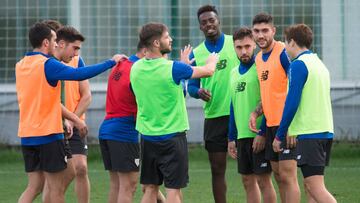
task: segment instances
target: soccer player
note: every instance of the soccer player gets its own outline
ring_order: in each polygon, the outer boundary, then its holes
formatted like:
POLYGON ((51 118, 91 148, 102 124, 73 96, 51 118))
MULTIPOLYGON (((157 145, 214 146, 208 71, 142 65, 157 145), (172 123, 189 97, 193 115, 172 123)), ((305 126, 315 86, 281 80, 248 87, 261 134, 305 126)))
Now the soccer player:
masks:
POLYGON ((64 193, 63 180, 65 172, 67 158, 64 151, 62 116, 70 120, 83 136, 87 134, 87 128, 84 122, 75 115, 60 104, 60 88, 59 80, 84 80, 95 76, 112 67, 125 56, 116 55, 111 59, 99 64, 87 67, 75 69, 61 63, 56 59, 51 57, 54 53, 57 46, 56 39, 56 33, 49 26, 44 23, 36 23, 29 29, 29 40, 33 48, 32 52, 27 53, 25 57, 16 64, 16 87, 19 106, 19 126, 18 135, 21 139, 22 150, 25 163, 25 170, 28 176, 28 186, 19 198, 19 202, 31 202, 43 190, 44 178, 47 183, 49 188, 49 197, 48 202, 64 202, 64 193))
MULTIPOLYGON (((90 185, 87 170, 87 144, 86 137, 81 137, 77 128, 72 129, 72 135, 70 139, 68 139, 72 158, 70 160, 73 172, 75 173, 75 190, 77 197, 78 203, 87 203, 90 199, 90 185)), ((55 52, 55 57, 69 66, 76 68, 85 66, 85 65, 82 59, 79 55, 79 51, 81 47, 81 43, 86 39, 74 28, 69 26, 65 26, 57 30, 57 42, 58 46, 55 52)), ((91 100, 91 93, 88 80, 81 81, 65 81, 65 107, 72 112, 76 114, 81 120, 85 121, 85 112, 90 104, 91 100)), ((70 175, 69 181, 65 184, 69 184, 74 177, 70 175)))
MULTIPOLYGON (((256 69, 254 53, 256 45, 252 36, 251 28, 243 27, 234 32, 233 36, 235 51, 240 61, 240 65, 232 70, 230 80, 231 102, 229 129, 229 135, 228 152, 231 157, 238 160, 238 171, 242 176, 242 180, 248 203, 260 203, 262 194, 264 202, 276 203, 276 194, 271 179, 271 167, 269 161, 265 159, 265 153, 264 149, 265 143, 265 137, 252 132, 248 127, 248 119, 253 109, 257 106, 260 101, 260 89, 256 69)), ((262 118, 260 116, 257 121, 259 127, 262 118)))
MULTIPOLYGON (((292 136, 286 136, 286 140, 283 144, 281 152, 275 152, 272 147, 276 132, 279 126, 285 102, 287 91, 287 73, 290 62, 286 53, 283 42, 273 40, 276 30, 271 15, 264 13, 258 13, 253 19, 252 26, 253 35, 256 43, 261 50, 257 55, 255 61, 260 84, 261 102, 264 113, 264 117, 261 129, 259 135, 265 133, 266 140, 265 153, 266 159, 270 161, 275 178, 278 185, 281 199, 282 202, 300 202, 300 191, 297 179, 296 152, 296 137, 292 136)), ((256 117, 260 114, 253 112, 250 117, 250 129, 256 130, 256 117)))
POLYGON ((226 187, 225 174, 226 168, 227 146, 228 140, 227 140, 230 104, 229 82, 231 69, 239 65, 239 61, 234 50, 232 36, 222 33, 220 27, 220 21, 215 6, 205 5, 198 9, 197 15, 200 29, 204 34, 206 40, 196 47, 189 57, 196 60, 192 65, 204 65, 206 60, 210 53, 214 52, 219 54, 220 58, 213 76, 208 78, 189 80, 188 85, 188 91, 190 96, 204 101, 204 111, 205 115, 204 128, 204 134, 205 148, 208 152, 208 156, 211 168, 213 197, 216 203, 222 203, 226 202, 226 187))
POLYGON ((104 120, 100 127, 99 134, 99 141, 105 169, 109 171, 110 179, 109 203, 124 202, 132 203, 134 194, 136 190, 140 159, 140 155, 138 133, 135 128, 137 107, 134 95, 130 88, 130 71, 133 64, 134 63, 145 55, 145 49, 143 45, 139 43, 137 49, 137 53, 129 57, 129 59, 121 62, 115 67, 112 70, 109 76, 108 81, 106 101, 106 115, 104 120))
MULTIPOLYGON (((65 178, 64 179, 64 186, 66 189, 71 182, 75 177, 75 191, 77 196, 78 202, 89 202, 90 196, 90 185, 87 172, 87 150, 86 137, 80 137, 78 130, 71 125, 69 130, 72 135, 70 138, 65 140, 65 145, 69 153, 65 178)), ((67 26, 63 28, 63 26, 59 21, 53 20, 44 20, 43 23, 45 23, 57 32, 57 42, 58 46, 55 51, 54 56, 65 64, 75 68, 85 66, 83 59, 79 56, 79 52, 82 43, 85 39, 77 30, 71 27, 67 26)), ((64 103, 65 107, 75 114, 85 122, 85 112, 91 101, 91 94, 88 80, 84 80, 82 81, 64 81, 64 103)), ((47 190, 47 186, 46 184, 43 193, 43 197, 46 198, 47 190)))
MULTIPOLYGON (((131 69, 130 78, 132 88, 134 92, 138 109, 136 123, 136 129, 141 135, 141 170, 140 183, 144 185, 145 192, 142 198, 142 203, 155 203, 160 185, 164 182, 166 190, 166 202, 178 203, 182 201, 181 192, 181 188, 187 187, 188 179, 188 154, 186 134, 185 131, 189 129, 188 120, 183 91, 180 82, 183 79, 206 77, 210 76, 214 73, 216 64, 218 60, 218 54, 212 54, 208 57, 207 62, 204 66, 194 67, 178 61, 172 61, 164 58, 163 55, 172 51, 172 39, 169 34, 168 29, 164 24, 158 23, 147 23, 141 29, 139 35, 140 43, 143 43, 146 48, 146 54, 144 58, 137 61, 131 69)), ((181 58, 188 63, 190 62, 188 57, 192 49, 187 45, 181 54, 181 58)))
POLYGON ((317 55, 309 50, 312 44, 313 36, 312 30, 306 24, 298 24, 287 27, 284 32, 285 38, 285 47, 287 52, 292 60, 289 70, 289 91, 286 100, 281 122, 273 144, 274 151, 279 152, 283 150, 283 144, 287 135, 296 135, 298 140, 297 147, 297 157, 298 165, 301 169, 304 179, 304 184, 308 202, 329 203, 336 203, 335 199, 327 190, 324 183, 324 174, 325 166, 328 165, 333 136, 333 120, 330 93, 330 78, 329 71, 317 55))

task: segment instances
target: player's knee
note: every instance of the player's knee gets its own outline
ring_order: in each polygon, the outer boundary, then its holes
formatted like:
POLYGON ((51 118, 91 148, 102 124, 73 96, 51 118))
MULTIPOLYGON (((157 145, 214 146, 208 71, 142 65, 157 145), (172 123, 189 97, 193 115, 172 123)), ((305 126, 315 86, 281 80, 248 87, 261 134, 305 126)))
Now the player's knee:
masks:
POLYGON ((38 181, 40 182, 32 183, 27 185, 27 189, 31 191, 31 193, 38 195, 39 194, 43 191, 45 183, 43 182, 45 181, 38 181))
POLYGON ((312 196, 312 192, 314 188, 312 186, 310 182, 305 179, 304 178, 303 186, 304 184, 304 188, 307 193, 312 196))
POLYGON ((137 180, 136 179, 134 180, 130 180, 128 185, 128 189, 131 193, 135 193, 137 186, 137 180))
POLYGON ((32 192, 33 194, 38 195, 43 191, 43 185, 37 185, 39 186, 29 188, 32 192))
POLYGON ((213 175, 219 176, 223 176, 225 174, 226 166, 226 165, 218 163, 212 163, 211 166, 211 170, 213 175))
POLYGON ((266 176, 258 178, 258 184, 260 189, 262 190, 269 187, 272 187, 271 178, 270 176, 266 176))
POLYGON ((274 177, 276 181, 277 182, 279 182, 277 183, 281 182, 281 177, 279 173, 274 171, 273 172, 274 177))
POLYGON ((243 176, 242 179, 243 185, 246 191, 247 190, 248 190, 252 188, 256 185, 256 180, 253 178, 245 176, 243 176))
POLYGON ((137 184, 136 180, 135 182, 133 181, 129 181, 129 182, 125 184, 121 184, 120 187, 120 191, 122 191, 121 193, 129 194, 133 195, 136 191, 137 184))
POLYGON ((181 198, 181 190, 179 189, 166 189, 167 196, 169 196, 181 198))
POLYGON ((76 176, 80 177, 84 177, 87 176, 88 171, 87 169, 87 165, 85 164, 78 164, 77 166, 76 164, 75 170, 76 176))
POLYGON ((150 193, 158 195, 157 194, 158 190, 158 186, 154 185, 144 185, 143 188, 144 193, 150 193))
POLYGON ((287 184, 298 184, 297 178, 297 174, 295 173, 283 173, 285 174, 280 174, 282 183, 287 184))
POLYGON ((116 179, 110 179, 110 187, 116 191, 118 191, 120 187, 119 181, 116 179))

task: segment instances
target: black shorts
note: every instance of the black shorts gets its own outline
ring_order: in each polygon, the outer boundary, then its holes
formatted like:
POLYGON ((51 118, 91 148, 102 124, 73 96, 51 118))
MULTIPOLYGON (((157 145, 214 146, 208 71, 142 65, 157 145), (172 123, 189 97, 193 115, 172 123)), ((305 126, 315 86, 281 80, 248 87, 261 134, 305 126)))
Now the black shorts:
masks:
POLYGON ((67 168, 67 157, 65 153, 64 140, 57 140, 46 144, 30 146, 26 146, 24 145, 21 147, 25 164, 25 172, 43 171, 51 173, 61 171, 67 168))
POLYGON ((244 138, 242 139, 237 140, 237 151, 238 159, 237 157, 238 165, 238 172, 243 175, 258 174, 262 174, 271 172, 271 166, 268 160, 265 159, 265 150, 262 151, 258 153, 254 153, 253 150, 252 146, 254 138, 244 138))
POLYGON ((88 148, 87 143, 87 141, 85 137, 84 138, 80 137, 79 131, 75 128, 73 130, 73 135, 69 140, 70 145, 71 149, 71 153, 74 154, 78 154, 87 155, 88 148))
POLYGON ((297 162, 298 166, 306 165, 313 166, 326 166, 329 164, 331 148, 332 146, 332 139, 300 139, 297 143, 297 162))
POLYGON ((179 133, 173 137, 167 140, 162 141, 152 142, 141 139, 141 170, 140 183, 143 184, 160 185, 164 182, 165 188, 178 189, 186 187, 189 181, 188 170, 188 152, 186 135, 183 131, 183 133, 179 133))
POLYGON ((303 178, 306 178, 311 176, 318 175, 322 176, 324 175, 325 167, 326 166, 313 166, 307 165, 303 165, 302 164, 301 169, 303 176, 303 178))
POLYGON ((64 146, 65 154, 67 157, 67 159, 71 159, 72 157, 72 153, 69 140, 65 138, 64 141, 64 146))
POLYGON ((111 140, 99 140, 101 151, 102 156, 105 169, 106 170, 117 172, 139 172, 139 165, 140 161, 139 156, 140 156, 139 149, 139 144, 137 143, 123 142, 111 140))
POLYGON ((297 157, 296 151, 296 147, 294 148, 288 149, 290 148, 286 148, 286 140, 283 142, 281 142, 281 146, 280 147, 284 150, 278 153, 276 152, 274 152, 272 144, 273 144, 273 141, 275 138, 276 133, 279 126, 275 126, 273 127, 266 127, 266 131, 265 136, 266 136, 265 153, 265 158, 270 161, 292 160, 296 160, 296 155, 297 157))
POLYGON ((228 134, 229 116, 223 116, 221 117, 205 119, 204 124, 204 133, 205 149, 209 152, 227 152, 228 134))

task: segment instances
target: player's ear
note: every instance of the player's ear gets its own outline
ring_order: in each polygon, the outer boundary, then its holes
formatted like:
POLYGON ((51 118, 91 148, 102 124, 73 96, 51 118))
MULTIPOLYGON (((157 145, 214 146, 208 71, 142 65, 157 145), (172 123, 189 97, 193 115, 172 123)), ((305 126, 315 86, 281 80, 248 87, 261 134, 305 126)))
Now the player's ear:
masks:
POLYGON ((276 33, 276 27, 274 26, 272 26, 272 29, 275 36, 276 33))
POLYGON ((50 42, 46 37, 42 42, 42 46, 47 47, 49 46, 50 42))
POLYGON ((160 47, 160 40, 159 39, 155 39, 153 42, 153 46, 156 47, 160 47))
POLYGON ((67 43, 63 40, 59 40, 57 43, 59 48, 64 48, 66 44, 67 43))

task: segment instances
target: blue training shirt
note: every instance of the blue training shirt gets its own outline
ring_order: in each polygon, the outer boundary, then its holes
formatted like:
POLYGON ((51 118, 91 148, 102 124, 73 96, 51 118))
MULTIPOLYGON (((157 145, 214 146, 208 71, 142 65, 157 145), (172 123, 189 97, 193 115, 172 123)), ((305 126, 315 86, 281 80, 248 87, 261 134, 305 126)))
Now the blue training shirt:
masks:
MULTIPOLYGON (((289 90, 286 99, 283 114, 280 125, 278 129, 276 134, 277 138, 283 141, 285 138, 289 127, 292 121, 299 106, 301 98, 302 91, 307 80, 308 75, 308 71, 306 66, 304 62, 296 59, 304 54, 311 54, 311 51, 308 50, 303 52, 296 57, 291 64, 289 68, 289 90)), ((301 135, 296 136, 299 139, 309 139, 309 138, 313 139, 332 138, 334 133, 326 132, 321 133, 317 133, 301 135)))

